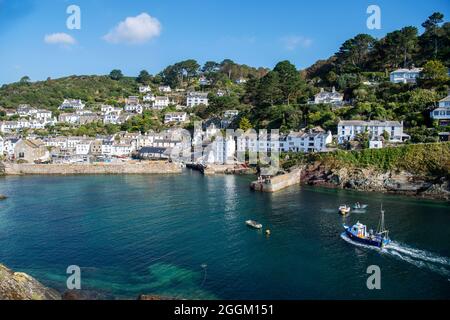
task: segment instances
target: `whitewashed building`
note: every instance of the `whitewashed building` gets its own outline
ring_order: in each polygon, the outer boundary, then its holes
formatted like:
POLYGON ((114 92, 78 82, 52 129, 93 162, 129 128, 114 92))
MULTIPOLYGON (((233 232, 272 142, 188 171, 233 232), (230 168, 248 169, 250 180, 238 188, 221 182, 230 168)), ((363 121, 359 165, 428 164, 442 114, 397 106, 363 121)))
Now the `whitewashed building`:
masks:
POLYGON ((171 93, 172 91, 171 87, 167 85, 162 85, 164 86, 159 86, 158 90, 163 93, 171 93))
POLYGON ((235 162, 236 150, 236 143, 233 136, 229 136, 227 137, 217 136, 217 138, 206 148, 204 162, 211 164, 231 164, 235 162))
POLYGON ((342 105, 343 103, 344 95, 340 93, 335 90, 335 87, 333 87, 331 92, 326 91, 322 88, 321 88, 319 93, 314 96, 314 100, 309 103, 316 104, 323 104, 342 105))
POLYGON ((131 113, 142 114, 143 112, 143 106, 140 104, 129 104, 129 103, 125 105, 124 110, 127 112, 131 113))
POLYGON ((204 92, 188 92, 187 95, 187 100, 186 105, 189 107, 193 107, 199 105, 203 105, 208 106, 209 104, 208 97, 208 93, 204 92))
POLYGON ((59 106, 59 110, 71 109, 78 110, 83 110, 85 106, 85 104, 79 99, 65 99, 61 105, 59 106))
POLYGON ((186 121, 187 119, 187 113, 185 112, 173 112, 165 114, 164 123, 181 123, 186 121))
POLYGON ((431 119, 436 120, 438 121, 440 125, 446 125, 450 124, 450 95, 448 95, 448 96, 441 100, 439 102, 438 108, 434 109, 430 114, 431 119))
POLYGON ((291 132, 287 135, 280 137, 280 150, 284 152, 300 152, 304 153, 315 152, 323 152, 327 151, 327 145, 332 143, 333 136, 330 131, 326 132, 322 130, 308 130, 310 131, 291 132))
POLYGON ((390 81, 393 83, 416 83, 417 78, 419 78, 421 73, 423 69, 422 68, 418 68, 406 69, 402 68, 404 69, 397 69, 390 73, 390 81))
POLYGON ((140 86, 139 88, 139 92, 142 93, 148 93, 152 91, 150 86, 146 85, 148 86, 140 86))
POLYGON ((165 96, 157 96, 154 98, 153 105, 153 109, 155 109, 160 110, 168 107, 170 103, 169 97, 165 96))
POLYGON ((384 132, 389 133, 389 142, 401 142, 409 137, 403 133, 403 122, 393 121, 370 121, 350 120, 347 121, 340 121, 338 125, 338 143, 342 144, 349 141, 355 140, 356 136, 359 134, 367 131, 369 135, 369 140, 375 140, 382 136, 384 132))

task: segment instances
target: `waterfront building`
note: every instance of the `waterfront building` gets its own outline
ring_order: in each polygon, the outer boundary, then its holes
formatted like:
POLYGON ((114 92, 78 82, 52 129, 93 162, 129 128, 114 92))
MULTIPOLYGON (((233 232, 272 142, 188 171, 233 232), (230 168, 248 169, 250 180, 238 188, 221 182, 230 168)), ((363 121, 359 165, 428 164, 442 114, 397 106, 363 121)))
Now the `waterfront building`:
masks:
POLYGON ((235 163, 236 155, 236 142, 233 136, 222 137, 221 135, 218 135, 211 144, 206 147, 204 162, 211 164, 231 164, 235 163))
POLYGON ((162 147, 144 147, 139 150, 138 155, 137 155, 139 159, 148 160, 154 160, 169 159, 170 157, 170 149, 162 147))
POLYGON ((403 122, 393 121, 371 121, 351 120, 346 121, 340 121, 338 125, 338 143, 342 144, 346 142, 354 140, 358 134, 365 132, 369 134, 369 140, 379 139, 385 131, 389 136, 388 141, 396 143, 402 142, 410 137, 403 133, 403 122))
POLYGON ((423 69, 421 68, 414 68, 408 69, 402 68, 404 69, 397 69, 390 73, 390 81, 393 83, 416 83, 416 81, 423 69))
POLYGON ((29 163, 33 163, 39 161, 48 161, 50 154, 45 145, 42 141, 31 139, 20 139, 16 144, 14 148, 14 156, 15 160, 20 160, 25 161, 29 163))
POLYGON ((208 97, 208 93, 204 92, 188 92, 187 95, 186 105, 189 107, 194 107, 199 105, 203 105, 208 106, 209 104, 208 97))
POLYGON ((320 128, 316 128, 311 130, 305 131, 295 132, 291 132, 287 135, 280 137, 280 150, 284 152, 300 152, 304 153, 313 152, 323 152, 327 151, 327 145, 331 143, 333 138, 331 131, 326 132, 320 128))

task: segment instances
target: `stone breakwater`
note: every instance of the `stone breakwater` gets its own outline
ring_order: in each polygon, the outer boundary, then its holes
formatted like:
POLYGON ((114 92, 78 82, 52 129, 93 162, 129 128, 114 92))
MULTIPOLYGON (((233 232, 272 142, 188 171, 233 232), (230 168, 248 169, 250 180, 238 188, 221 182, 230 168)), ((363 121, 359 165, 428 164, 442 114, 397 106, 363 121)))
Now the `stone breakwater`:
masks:
POLYGON ((293 169, 291 172, 281 175, 276 176, 271 178, 270 181, 253 181, 250 186, 253 190, 257 191, 273 193, 281 190, 296 184, 300 184, 301 180, 301 175, 302 169, 293 169))
POLYGON ((102 163, 94 164, 26 164, 4 163, 4 174, 9 175, 91 175, 114 174, 177 174, 183 172, 180 164, 162 161, 147 161, 145 162, 131 162, 115 164, 106 164, 102 163))

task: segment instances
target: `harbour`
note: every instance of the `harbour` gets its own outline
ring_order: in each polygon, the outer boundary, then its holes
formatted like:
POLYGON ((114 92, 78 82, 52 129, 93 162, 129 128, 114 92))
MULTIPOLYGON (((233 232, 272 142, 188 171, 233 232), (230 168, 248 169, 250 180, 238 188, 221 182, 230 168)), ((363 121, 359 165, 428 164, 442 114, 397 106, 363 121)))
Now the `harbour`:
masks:
POLYGON ((423 299, 449 298, 450 293, 450 249, 449 245, 450 220, 448 203, 375 193, 369 193, 295 185, 275 193, 255 193, 248 187, 254 177, 243 175, 203 175, 195 171, 185 169, 182 174, 172 175, 31 176, 7 176, 1 178, 0 193, 10 197, 0 203, 0 262, 18 271, 26 272, 50 287, 65 291, 67 265, 80 265, 83 289, 97 292, 97 296, 108 299, 122 298, 133 299, 142 294, 158 295, 183 299, 423 299), (376 226, 380 217, 380 202, 386 212, 385 219, 393 242, 381 250, 357 244, 342 236, 342 224, 352 225, 359 221, 368 226, 376 226), (367 268, 371 265, 380 265, 382 290, 367 290, 367 268), (343 203, 351 205, 358 202, 369 205, 364 212, 351 212, 343 218, 336 210, 343 203), (262 224, 262 230, 253 230, 244 224, 249 219, 262 224), (269 237, 265 233, 266 228, 272 230, 269 237))

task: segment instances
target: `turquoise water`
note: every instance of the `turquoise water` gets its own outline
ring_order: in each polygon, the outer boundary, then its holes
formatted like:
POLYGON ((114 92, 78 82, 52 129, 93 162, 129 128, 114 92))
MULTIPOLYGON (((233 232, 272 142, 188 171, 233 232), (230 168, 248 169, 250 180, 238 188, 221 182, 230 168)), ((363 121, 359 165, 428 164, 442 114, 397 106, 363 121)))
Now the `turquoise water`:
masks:
POLYGON ((420 200, 404 197, 295 186, 273 195, 250 192, 248 187, 251 177, 233 176, 204 176, 187 170, 183 175, 165 176, 131 176, 8 177, 0 179, 0 193, 10 197, 0 203, 0 262, 16 270, 28 272, 47 285, 63 291, 66 280, 66 267, 77 264, 82 270, 82 288, 100 292, 102 297, 134 298, 143 293, 198 299, 369 299, 450 298, 450 207, 448 203, 420 200), (392 246, 382 251, 352 244, 341 238, 342 223, 351 224, 360 221, 376 229, 381 202, 386 210, 386 223, 391 232, 392 246), (357 201, 370 204, 368 211, 343 218, 336 213, 338 205, 357 201), (377 264, 381 269, 381 290, 368 291, 366 268, 377 264), (255 219, 273 232, 269 237, 244 225, 246 219, 255 219))

